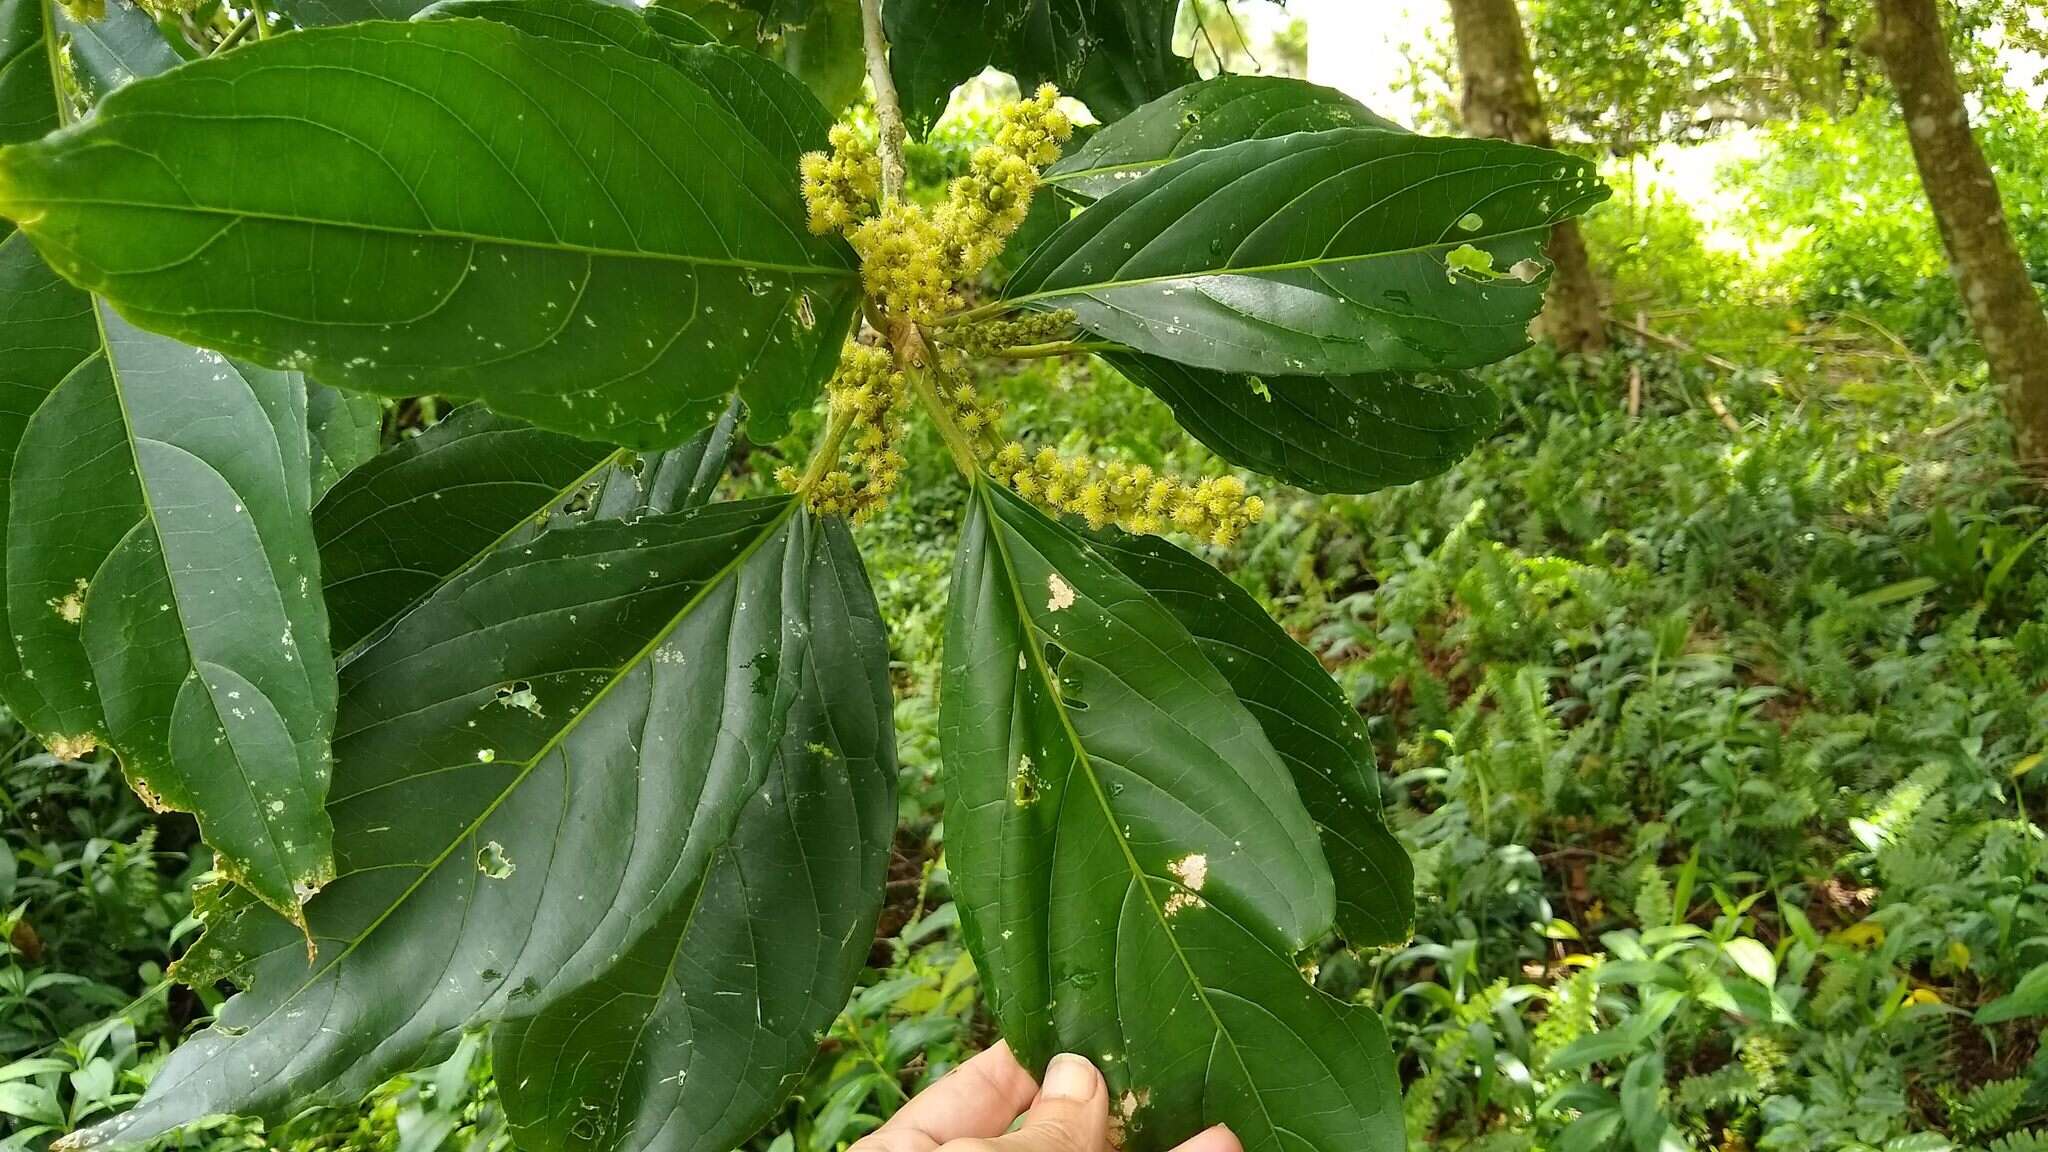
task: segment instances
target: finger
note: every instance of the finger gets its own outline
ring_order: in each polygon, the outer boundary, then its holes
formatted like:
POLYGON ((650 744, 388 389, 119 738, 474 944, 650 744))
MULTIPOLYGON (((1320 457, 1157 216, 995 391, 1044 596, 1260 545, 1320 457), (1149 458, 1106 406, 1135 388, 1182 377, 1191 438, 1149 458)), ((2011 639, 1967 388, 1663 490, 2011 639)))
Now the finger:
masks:
POLYGON ((1055 1057, 1047 1069, 1043 1085, 1019 1129, 992 1142, 990 1147, 998 1152, 1106 1152, 1108 1145, 1108 1092, 1100 1072, 1084 1057, 1066 1052, 1055 1057))
POLYGON ((1190 1138, 1178 1146, 1172 1152, 1242 1152, 1242 1146, 1231 1130, 1222 1124, 1217 1124, 1190 1138))
POLYGON ((1006 1044, 1000 1042, 957 1067, 910 1101, 879 1129, 857 1142, 849 1152, 926 1152, 940 1144, 956 1139, 993 1137, 1005 1131, 1039 1091, 1035 1079, 1016 1060, 1006 1044))

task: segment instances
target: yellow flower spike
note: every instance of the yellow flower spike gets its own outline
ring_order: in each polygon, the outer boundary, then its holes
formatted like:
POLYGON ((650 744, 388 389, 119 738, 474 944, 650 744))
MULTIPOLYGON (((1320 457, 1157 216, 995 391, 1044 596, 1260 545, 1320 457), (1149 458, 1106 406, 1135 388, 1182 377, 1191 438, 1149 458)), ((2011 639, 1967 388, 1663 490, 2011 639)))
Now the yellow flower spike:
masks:
POLYGON ((1099 481, 1084 487, 1076 499, 1077 511, 1084 517, 1091 528, 1100 529, 1111 521, 1108 487, 1099 481))

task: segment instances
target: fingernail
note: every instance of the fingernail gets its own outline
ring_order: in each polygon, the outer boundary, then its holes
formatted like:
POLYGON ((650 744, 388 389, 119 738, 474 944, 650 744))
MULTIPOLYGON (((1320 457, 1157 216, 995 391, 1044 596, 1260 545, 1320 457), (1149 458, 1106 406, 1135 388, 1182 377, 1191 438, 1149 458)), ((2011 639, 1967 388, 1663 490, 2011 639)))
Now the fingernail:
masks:
POLYGON ((1098 1077, 1093 1065, 1084 1057, 1070 1053, 1063 1053, 1054 1057, 1049 1065, 1041 1087, 1041 1096, 1048 1098, 1084 1100, 1093 1096, 1098 1077))

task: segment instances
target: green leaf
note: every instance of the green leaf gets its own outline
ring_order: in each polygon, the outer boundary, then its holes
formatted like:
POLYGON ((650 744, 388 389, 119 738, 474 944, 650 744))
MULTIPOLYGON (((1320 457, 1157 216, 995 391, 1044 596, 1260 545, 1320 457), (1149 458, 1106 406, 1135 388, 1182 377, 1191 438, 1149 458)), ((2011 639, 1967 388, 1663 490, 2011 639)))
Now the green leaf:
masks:
POLYGON ((727 111, 722 100, 666 62, 615 46, 535 37, 495 21, 446 20, 328 27, 253 43, 120 90, 89 121, 39 142, 0 149, 0 211, 15 218, 68 279, 106 295, 136 324, 267 363, 309 369, 330 385, 387 395, 462 394, 546 428, 643 448, 673 447, 708 425, 737 387, 763 437, 775 435, 830 371, 859 293, 850 250, 808 233, 795 170, 727 111), (291 158, 263 164, 229 162, 228 155, 291 158))
POLYGON ((1662 1100, 1665 1064, 1661 1052, 1651 1051, 1635 1057, 1624 1071, 1620 1095, 1620 1107, 1631 1143, 1638 1152, 1657 1152, 1669 1125, 1664 1114, 1662 1100))
POLYGON ((1382 820, 1374 750, 1357 713, 1317 659, 1276 624, 1249 594, 1204 561, 1165 541, 1110 529, 1088 534, 1097 552, 1172 614, 1255 719, 1288 770, 1306 810, 1316 824, 1335 887, 1336 925, 1350 945, 1369 946, 1403 942, 1413 921, 1413 870, 1406 852, 1382 820))
POLYGON ((178 1046, 135 1110, 88 1133, 80 1145, 142 1141, 205 1115, 231 1111, 276 1116, 314 1104, 350 1105, 390 1075, 448 1050, 462 1033, 495 1021, 499 1086, 523 1147, 728 1151, 773 1114, 844 999, 871 942, 894 815, 894 766, 885 636, 844 524, 815 521, 784 497, 626 521, 584 522, 495 553, 458 575, 345 667, 332 802, 340 876, 306 909, 320 950, 312 967, 280 922, 231 893, 208 908, 206 935, 180 970, 186 980, 232 973, 247 991, 226 1003, 215 1026, 178 1046))
POLYGON ((1392 1059, 1375 1012, 1328 998, 1305 979, 1296 957, 1332 932, 1333 882, 1287 767, 1253 716, 1180 622, 1085 541, 1001 489, 975 485, 953 580, 941 704, 950 876, 987 995, 1005 1035, 1028 1065, 1039 1066, 1061 1049, 1090 1055, 1108 1075, 1130 1150, 1166 1149, 1212 1123, 1227 1122, 1248 1151, 1399 1149, 1403 1134, 1392 1059))
POLYGON ((724 468, 738 414, 733 409, 687 446, 646 457, 539 429, 468 405, 417 437, 401 443, 347 477, 320 502, 314 513, 334 646, 346 651, 407 611, 452 576, 500 546, 520 542, 547 524, 569 522, 586 513, 615 519, 638 513, 679 511, 707 502, 724 468))
POLYGON ((1588 162, 1543 149, 1497 141, 1428 137, 1353 127, 1230 144, 1177 159, 1088 207, 1033 253, 1005 287, 1009 306, 1076 310, 1082 327, 1103 339, 1196 367, 1264 375, 1323 375, 1471 367, 1500 359, 1528 345, 1527 326, 1542 305, 1542 251, 1551 225, 1607 197, 1588 162), (1451 267, 1477 262, 1503 271, 1481 275, 1451 267))
POLYGON ((1973 1021, 1980 1026, 2024 1018, 2048 1015, 2048 963, 2031 970, 2025 974, 2011 992, 1994 1000, 1977 1010, 1973 1021))
POLYGON ((1167 402, 1181 426, 1225 460, 1315 492, 1362 493, 1439 474, 1464 456, 1499 424, 1499 402, 1490 388, 1466 374, 1384 373, 1321 377, 1236 374, 1193 368, 1153 355, 1112 352, 1104 358, 1126 376, 1167 402))
POLYGON ((352 470, 375 456, 379 450, 382 421, 382 405, 376 398, 329 388, 312 381, 306 381, 306 398, 313 471, 313 494, 316 501, 352 470))
POLYGON ((6 341, 79 356, 66 372, 59 356, 39 357, 38 402, 22 424, 10 471, 5 596, 20 678, 7 677, 8 703, 28 726, 58 746, 103 742, 114 748, 131 783, 155 806, 194 812, 224 871, 288 915, 331 875, 328 822, 322 810, 336 691, 310 516, 312 474, 303 383, 297 375, 256 368, 143 332, 54 279, 19 250, 0 276, 0 327, 6 341))
POLYGON ((1722 946, 1724 951, 1740 970, 1767 989, 1775 987, 1777 969, 1776 960, 1770 949, 1754 938, 1738 937, 1727 941, 1722 946))
POLYGON ((944 111, 954 88, 991 66, 1014 75, 1027 93, 1048 80, 1087 104, 1099 121, 1112 123, 1143 103, 1197 79, 1193 64, 1171 50, 1179 0, 991 0, 980 4, 946 0, 887 0, 883 10, 892 71, 911 131, 923 136, 944 111))
POLYGON ((1045 181, 1071 198, 1093 202, 1166 163, 1186 155, 1232 143, 1344 127, 1360 127, 1405 132, 1401 126, 1374 113, 1364 105, 1339 91, 1292 78, 1226 74, 1180 87, 1107 126, 1045 171, 1045 181))

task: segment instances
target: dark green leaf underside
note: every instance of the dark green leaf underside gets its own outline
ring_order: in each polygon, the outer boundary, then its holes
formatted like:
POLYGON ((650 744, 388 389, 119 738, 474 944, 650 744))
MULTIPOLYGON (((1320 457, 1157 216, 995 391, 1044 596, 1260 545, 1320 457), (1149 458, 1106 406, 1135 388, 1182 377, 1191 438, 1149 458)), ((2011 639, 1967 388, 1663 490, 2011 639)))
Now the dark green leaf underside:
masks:
POLYGON ((1486 385, 1462 373, 1369 374, 1323 377, 1232 374, 1188 367, 1160 357, 1113 352, 1105 357, 1114 367, 1164 400, 1185 429, 1225 460, 1315 492, 1362 493, 1435 475, 1450 467, 1497 426, 1500 412, 1497 398, 1486 385))
POLYGON ((1110 1078, 1127 1149, 1166 1149, 1211 1123, 1228 1123, 1248 1151, 1398 1149, 1402 1131, 1391 1057, 1374 1013, 1327 998, 1305 980, 1294 957, 1331 931, 1335 899, 1316 833, 1284 763, 1255 718, 1183 625, 1085 541, 1004 491, 979 483, 968 513, 952 591, 941 714, 953 883, 989 999, 1008 1039, 1034 1067, 1062 1049, 1090 1055, 1110 1078))
POLYGON ((610 519, 683 510, 707 502, 723 472, 737 419, 736 406, 688 445, 645 457, 529 426, 472 404, 375 459, 340 483, 314 510, 335 648, 349 650, 416 604, 448 578, 500 546, 520 542, 542 529, 593 516, 610 519))
POLYGON ((212 1112, 278 1114, 311 1103, 351 1104, 380 1081, 447 1048, 462 1031, 496 1020, 500 1086, 523 1147, 729 1151, 770 1116, 844 998, 873 930, 894 803, 886 642, 844 525, 816 522, 783 498, 564 528, 492 554, 452 579, 345 668, 333 799, 339 876, 307 910, 320 950, 312 968, 280 923, 228 895, 183 971, 192 980, 232 972, 250 990, 226 1004, 217 1026, 179 1046, 136 1109, 88 1133, 86 1144, 140 1141, 212 1112))
POLYGON ((1210 565, 1164 540, 1109 530, 1089 534, 1099 553, 1176 617, 1255 719, 1289 770, 1299 796, 1318 828, 1335 884, 1337 926, 1347 942, 1357 947, 1404 942, 1413 920, 1413 865, 1381 817, 1374 752, 1362 721, 1317 659, 1277 625, 1250 595, 1210 565))

